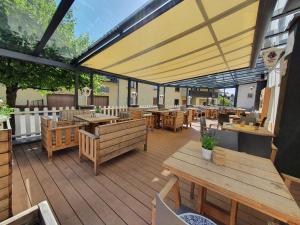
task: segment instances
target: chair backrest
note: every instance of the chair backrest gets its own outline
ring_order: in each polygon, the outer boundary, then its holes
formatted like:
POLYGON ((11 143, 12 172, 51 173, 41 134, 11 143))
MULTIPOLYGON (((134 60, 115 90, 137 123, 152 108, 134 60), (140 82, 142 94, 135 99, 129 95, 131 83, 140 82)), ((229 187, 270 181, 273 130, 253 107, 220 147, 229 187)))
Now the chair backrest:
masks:
POLYGON ((272 150, 272 137, 249 134, 241 132, 240 134, 239 132, 239 151, 258 156, 266 158, 270 158, 270 157, 272 150))
POLYGON ((244 116, 246 117, 241 117, 240 121, 243 122, 243 121, 248 125, 250 123, 256 124, 254 123, 256 123, 256 118, 251 116, 244 116))
POLYGON ((229 114, 225 113, 220 113, 218 116, 218 123, 222 125, 223 125, 224 122, 229 122, 229 114))
POLYGON ((177 124, 181 124, 182 123, 183 125, 184 119, 184 112, 182 111, 176 111, 176 113, 175 120, 177 124))
POLYGON ((87 114, 91 114, 91 111, 89 110, 82 109, 80 110, 61 110, 60 113, 60 120, 73 121, 77 121, 76 117, 75 119, 74 116, 75 115, 80 115, 87 114))
POLYGON ((200 119, 200 124, 201 128, 204 127, 202 128, 206 128, 207 124, 206 126, 206 118, 203 116, 201 116, 200 119))
POLYGON ((211 128, 210 130, 209 128, 208 134, 215 137, 217 141, 217 146, 233 150, 238 151, 238 146, 239 148, 238 141, 238 133, 236 132, 224 130, 220 130, 211 128))
POLYGON ((156 211, 155 224, 158 225, 188 225, 188 224, 176 215, 161 199, 159 194, 156 194, 156 211))
POLYGON ((143 115, 143 111, 139 110, 130 110, 130 114, 133 119, 141 119, 143 115))

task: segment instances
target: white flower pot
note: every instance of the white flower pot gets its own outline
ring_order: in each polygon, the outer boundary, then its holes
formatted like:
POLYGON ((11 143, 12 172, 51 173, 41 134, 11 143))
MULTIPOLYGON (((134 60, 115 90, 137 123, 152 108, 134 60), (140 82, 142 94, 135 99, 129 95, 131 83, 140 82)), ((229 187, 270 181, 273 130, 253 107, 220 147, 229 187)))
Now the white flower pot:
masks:
POLYGON ((211 160, 212 156, 212 150, 208 150, 202 147, 202 157, 207 160, 211 160))
POLYGON ((95 113, 95 117, 100 117, 101 115, 101 113, 95 113))

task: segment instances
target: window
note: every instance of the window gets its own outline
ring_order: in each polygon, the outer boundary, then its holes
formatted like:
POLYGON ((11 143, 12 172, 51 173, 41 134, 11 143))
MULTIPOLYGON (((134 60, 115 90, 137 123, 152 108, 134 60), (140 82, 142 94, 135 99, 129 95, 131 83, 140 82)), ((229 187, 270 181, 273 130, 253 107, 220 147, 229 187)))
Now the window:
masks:
POLYGON ((180 88, 179 87, 175 87, 175 92, 180 92, 180 88))
POLYGON ((102 86, 98 88, 97 92, 104 93, 109 93, 109 87, 102 86))
POLYGON ((136 82, 135 81, 131 81, 131 85, 130 83, 131 88, 136 88, 136 82))
POLYGON ((179 105, 179 99, 175 99, 174 101, 174 105, 179 105))

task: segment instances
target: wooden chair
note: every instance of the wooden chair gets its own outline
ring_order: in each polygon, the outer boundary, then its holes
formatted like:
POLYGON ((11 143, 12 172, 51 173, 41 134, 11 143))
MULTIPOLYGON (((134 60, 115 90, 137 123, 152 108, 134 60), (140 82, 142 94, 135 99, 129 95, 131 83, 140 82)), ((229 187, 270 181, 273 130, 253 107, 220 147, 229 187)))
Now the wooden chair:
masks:
POLYGON ((160 192, 152 202, 153 207, 152 208, 152 225, 190 225, 188 224, 195 225, 216 225, 214 222, 201 215, 193 213, 188 212, 184 213, 178 215, 170 209, 168 205, 163 201, 171 190, 174 193, 175 207, 179 212, 181 208, 181 201, 179 183, 177 177, 172 177, 169 181, 160 192), (193 224, 189 223, 193 220, 193 224))
POLYGON ((189 125, 191 127, 193 119, 193 111, 194 110, 190 109, 184 113, 184 123, 186 126, 187 129, 189 125))
POLYGON ((150 128, 152 132, 154 129, 155 123, 155 119, 154 115, 153 115, 150 113, 145 113, 144 112, 143 117, 146 121, 146 125, 149 130, 150 128))
POLYGON ((56 151, 71 147, 78 146, 79 142, 78 141, 78 132, 80 125, 65 121, 60 121, 56 122, 52 120, 47 117, 42 117, 41 120, 41 127, 42 143, 43 147, 47 150, 48 154, 48 159, 51 160, 52 158, 53 152, 56 151))
POLYGON ((169 128, 174 130, 175 133, 179 128, 182 130, 184 121, 184 112, 180 111, 176 111, 178 112, 172 112, 168 115, 163 115, 162 118, 163 124, 163 128, 169 128))
POLYGON ((90 160, 94 163, 94 171, 96 176, 97 174, 98 166, 103 163, 109 160, 125 153, 136 148, 141 144, 145 145, 144 146, 144 151, 148 150, 147 149, 147 129, 145 119, 141 119, 137 120, 133 120, 112 124, 97 126, 95 134, 90 133, 83 130, 79 130, 79 158, 80 160, 84 157, 90 160))

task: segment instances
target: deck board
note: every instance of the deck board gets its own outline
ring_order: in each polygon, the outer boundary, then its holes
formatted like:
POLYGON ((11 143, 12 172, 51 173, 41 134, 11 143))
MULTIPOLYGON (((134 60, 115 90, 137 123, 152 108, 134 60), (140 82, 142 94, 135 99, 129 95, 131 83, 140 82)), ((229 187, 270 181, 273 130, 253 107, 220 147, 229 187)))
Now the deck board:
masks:
MULTIPOLYGON (((166 184, 168 177, 162 171, 162 162, 190 140, 199 140, 199 124, 194 122, 192 127, 177 133, 160 129, 149 133, 148 146, 148 152, 141 151, 133 151, 109 161, 101 165, 98 176, 94 176, 92 164, 87 161, 79 162, 78 155, 78 149, 74 148, 54 154, 52 162, 48 162, 47 155, 41 148, 41 142, 13 146, 13 213, 15 214, 43 200, 48 200, 52 207, 58 220, 62 224, 76 224, 139 225, 151 224, 151 202, 155 194, 166 184)), ((238 211, 238 225, 265 225, 270 218, 252 209, 241 205, 238 211)), ((186 181, 180 180, 181 191, 184 204, 190 207, 197 207, 196 201, 189 200, 189 192, 190 184, 186 181)), ((224 197, 209 191, 207 199, 225 209, 229 208, 229 200, 224 197)), ((167 199, 168 204, 173 208, 173 202, 171 194, 167 199)), ((300 188, 296 187, 295 192, 300 194, 300 188)))

